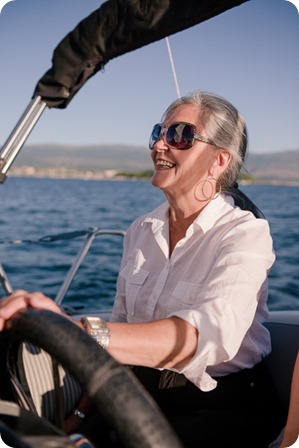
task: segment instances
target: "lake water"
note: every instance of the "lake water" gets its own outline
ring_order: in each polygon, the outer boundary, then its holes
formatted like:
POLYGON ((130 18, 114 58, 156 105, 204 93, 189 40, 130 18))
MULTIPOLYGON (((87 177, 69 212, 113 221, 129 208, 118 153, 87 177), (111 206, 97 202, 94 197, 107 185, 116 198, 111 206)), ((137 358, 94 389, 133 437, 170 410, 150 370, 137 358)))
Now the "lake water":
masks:
MULTIPOLYGON (((4 268, 14 289, 41 290, 54 298, 60 287, 74 257, 84 242, 84 237, 56 241, 49 243, 35 243, 41 237, 92 228, 119 230, 125 230, 135 218, 155 207, 164 200, 163 194, 152 186, 148 180, 120 180, 94 181, 90 180, 21 178, 10 177, 0 188, 1 207, 0 216, 0 262, 4 268), (28 242, 18 244, 14 241, 22 239, 28 242)), ((299 187, 260 185, 246 185, 240 187, 257 205, 263 212, 269 221, 277 259, 270 273, 269 282, 269 308, 273 310, 282 309, 299 309, 299 187)), ((114 300, 115 285, 122 249, 122 236, 98 236, 94 242, 70 288, 64 303, 75 306, 84 301, 87 309, 100 304, 102 308, 110 307, 114 300)))

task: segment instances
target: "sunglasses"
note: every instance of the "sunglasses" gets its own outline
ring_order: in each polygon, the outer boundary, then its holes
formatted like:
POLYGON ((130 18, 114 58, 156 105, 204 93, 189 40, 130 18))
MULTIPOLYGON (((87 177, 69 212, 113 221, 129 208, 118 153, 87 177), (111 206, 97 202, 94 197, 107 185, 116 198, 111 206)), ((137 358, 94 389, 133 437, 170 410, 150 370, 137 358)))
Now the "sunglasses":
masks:
POLYGON ((196 139, 200 141, 217 147, 214 142, 210 139, 202 136, 196 133, 196 127, 192 124, 184 122, 172 123, 169 127, 164 127, 162 123, 155 124, 152 131, 149 142, 149 149, 153 150, 155 144, 159 140, 165 135, 167 144, 172 147, 181 150, 186 150, 192 147, 196 139))

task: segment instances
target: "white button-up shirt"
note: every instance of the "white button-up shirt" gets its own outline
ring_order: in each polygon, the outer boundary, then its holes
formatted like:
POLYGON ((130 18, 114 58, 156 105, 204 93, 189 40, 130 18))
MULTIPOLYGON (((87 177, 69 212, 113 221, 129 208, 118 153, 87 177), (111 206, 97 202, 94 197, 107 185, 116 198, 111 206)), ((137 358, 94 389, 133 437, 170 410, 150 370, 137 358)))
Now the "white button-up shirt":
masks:
POLYGON ((125 322, 146 322, 176 316, 185 320, 198 329, 199 335, 196 353, 188 365, 179 371, 203 391, 213 390, 218 383, 213 377, 221 376, 246 368, 251 368, 271 351, 269 331, 262 325, 268 316, 267 299, 267 274, 275 259, 268 223, 265 219, 256 219, 251 212, 244 211, 234 205, 233 198, 220 195, 205 207, 188 229, 185 237, 178 242, 169 258, 169 204, 165 202, 150 213, 139 218, 131 224, 125 236, 123 257, 117 285, 117 292, 111 320, 125 322))

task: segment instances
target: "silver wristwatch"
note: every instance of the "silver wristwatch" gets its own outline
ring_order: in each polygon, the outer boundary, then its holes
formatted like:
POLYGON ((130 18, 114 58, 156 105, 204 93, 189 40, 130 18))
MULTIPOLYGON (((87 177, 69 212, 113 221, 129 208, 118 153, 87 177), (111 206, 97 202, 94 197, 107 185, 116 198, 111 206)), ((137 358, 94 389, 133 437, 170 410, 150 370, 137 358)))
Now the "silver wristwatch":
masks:
POLYGON ((97 317, 86 316, 81 318, 81 322, 83 326, 87 333, 91 335, 93 339, 106 350, 108 349, 110 337, 110 331, 107 326, 105 321, 102 319, 98 317, 97 317))

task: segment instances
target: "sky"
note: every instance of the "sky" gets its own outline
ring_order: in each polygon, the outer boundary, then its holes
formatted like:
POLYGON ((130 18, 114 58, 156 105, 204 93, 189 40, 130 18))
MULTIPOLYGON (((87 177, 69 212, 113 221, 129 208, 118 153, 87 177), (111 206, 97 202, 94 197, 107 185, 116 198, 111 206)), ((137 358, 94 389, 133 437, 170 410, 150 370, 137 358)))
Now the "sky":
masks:
MULTIPOLYGON (((203 23, 169 37, 179 87, 181 96, 199 89, 219 94, 232 102, 244 116, 249 130, 249 151, 253 153, 268 153, 299 148, 299 13, 293 3, 285 0, 251 0, 203 23)), ((103 72, 99 72, 86 83, 64 110, 46 109, 27 140, 26 144, 122 144, 147 146, 150 131, 177 94, 165 39, 108 61, 103 72)), ((96 0, 13 0, 3 6, 3 0, 0 21, 0 149, 8 137, 30 101, 37 82, 50 67, 53 50, 66 34, 103 2, 96 0)))

